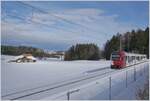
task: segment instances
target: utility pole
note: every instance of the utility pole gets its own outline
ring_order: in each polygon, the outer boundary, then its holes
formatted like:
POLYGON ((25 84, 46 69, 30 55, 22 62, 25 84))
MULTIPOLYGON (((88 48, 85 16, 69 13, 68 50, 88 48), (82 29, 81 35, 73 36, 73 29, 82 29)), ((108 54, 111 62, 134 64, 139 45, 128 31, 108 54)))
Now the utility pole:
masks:
POLYGON ((127 34, 128 36, 128 53, 129 51, 129 44, 130 40, 129 37, 129 33, 127 34))
POLYGON ((122 46, 121 39, 121 33, 120 35, 120 52, 122 50, 122 46))

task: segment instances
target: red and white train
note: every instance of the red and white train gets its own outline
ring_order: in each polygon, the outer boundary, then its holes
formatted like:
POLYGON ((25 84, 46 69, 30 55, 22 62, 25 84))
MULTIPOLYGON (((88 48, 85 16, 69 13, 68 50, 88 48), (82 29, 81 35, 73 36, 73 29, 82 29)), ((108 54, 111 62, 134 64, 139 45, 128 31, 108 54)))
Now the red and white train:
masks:
POLYGON ((113 52, 111 55, 110 60, 112 61, 111 64, 111 68, 123 68, 128 66, 133 65, 140 62, 144 62, 146 59, 146 55, 144 54, 140 54, 128 53, 124 51, 120 51, 116 52, 113 52))

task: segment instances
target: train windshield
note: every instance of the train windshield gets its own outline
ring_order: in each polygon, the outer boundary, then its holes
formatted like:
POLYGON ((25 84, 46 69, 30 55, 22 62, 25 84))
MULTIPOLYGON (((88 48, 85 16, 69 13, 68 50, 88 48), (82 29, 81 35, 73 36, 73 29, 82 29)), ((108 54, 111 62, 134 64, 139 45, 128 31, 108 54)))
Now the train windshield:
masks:
POLYGON ((113 60, 118 60, 120 56, 119 57, 119 53, 115 52, 116 53, 112 53, 111 58, 113 60))

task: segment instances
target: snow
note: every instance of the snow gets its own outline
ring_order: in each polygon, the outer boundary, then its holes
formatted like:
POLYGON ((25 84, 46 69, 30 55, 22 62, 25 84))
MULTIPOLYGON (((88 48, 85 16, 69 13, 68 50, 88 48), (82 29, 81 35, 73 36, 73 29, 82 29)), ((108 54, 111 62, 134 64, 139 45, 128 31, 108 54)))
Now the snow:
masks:
POLYGON ((32 60, 36 60, 36 58, 32 56, 27 56, 27 58, 32 60))
POLYGON ((66 91, 62 92, 58 94, 56 94, 50 97, 46 97, 45 99, 48 99, 67 100, 67 93, 70 92, 74 92, 69 94, 71 95, 69 96, 70 100, 110 100, 108 99, 119 100, 136 100, 136 95, 138 88, 140 88, 146 83, 147 77, 149 73, 148 72, 147 73, 148 69, 147 67, 146 69, 142 67, 142 69, 141 70, 141 66, 144 66, 146 64, 141 64, 136 67, 136 82, 134 79, 133 71, 134 71, 133 67, 122 71, 121 72, 113 73, 110 75, 100 79, 98 79, 92 82, 87 83, 87 84, 76 87, 66 91), (110 76, 111 78, 111 99, 109 95, 110 93, 109 84, 110 76), (126 71, 128 72, 127 77, 127 87, 126 84, 126 71), (145 69, 145 71, 143 70, 145 69))
POLYGON ((15 56, 13 60, 15 60, 25 57, 22 55, 18 55, 20 56, 15 56))
POLYGON ((11 56, 2 56, 2 96, 24 90, 34 88, 41 86, 48 85, 54 85, 60 82, 70 80, 73 78, 80 77, 85 75, 84 73, 87 71, 104 67, 110 66, 110 61, 85 61, 87 60, 79 61, 40 61, 40 60, 35 63, 10 63, 6 62, 11 58, 14 58, 11 56))
MULTIPOLYGON (((140 78, 145 77, 145 73, 148 71, 144 68, 145 64, 145 63, 140 64, 136 66, 133 66, 129 68, 118 70, 113 70, 109 68, 111 63, 112 62, 104 60, 98 61, 88 61, 84 60, 80 61, 65 61, 55 60, 51 59, 47 61, 40 61, 40 60, 35 63, 7 63, 6 59, 7 60, 13 57, 6 56, 2 56, 2 96, 9 94, 11 94, 17 92, 21 92, 24 90, 30 89, 29 91, 25 91, 21 94, 22 93, 17 93, 18 95, 16 96, 21 96, 28 93, 32 93, 30 91, 34 92, 51 87, 55 87, 60 85, 60 84, 64 85, 63 84, 75 81, 89 77, 94 76, 98 77, 96 77, 85 80, 81 82, 75 83, 65 86, 60 87, 34 95, 23 98, 21 99, 42 99, 51 100, 55 99, 60 100, 66 100, 68 99, 67 94, 69 92, 73 92, 69 96, 71 100, 108 100, 109 98, 109 81, 111 76, 111 88, 112 86, 111 93, 111 99, 122 99, 122 100, 126 98, 131 99, 135 99, 135 95, 133 93, 135 92, 130 92, 130 89, 134 89, 140 78), (136 68, 136 77, 137 81, 135 83, 134 78, 134 68, 136 68), (127 87, 126 84, 126 73, 127 75, 127 87), (31 88, 41 87, 38 89, 33 89, 31 88), (98 74, 104 74, 101 76, 97 76, 98 74), (104 69, 102 68, 107 67, 108 69, 104 69), (106 73, 109 72, 110 70, 110 73, 106 73), (130 96, 127 95, 130 94, 130 96)), ((142 85, 144 81, 140 84, 142 85)))
POLYGON ((148 80, 149 79, 145 76, 141 76, 143 77, 140 77, 137 81, 133 83, 127 88, 122 92, 113 98, 113 100, 123 100, 121 99, 126 100, 133 100, 137 99, 136 96, 137 93, 139 89, 144 88, 144 85, 148 80))
POLYGON ((45 61, 50 61, 48 62, 53 61, 62 61, 62 59, 60 58, 46 58, 42 60, 45 61))
POLYGON ((9 62, 7 61, 11 60, 15 58, 15 56, 5 55, 1 55, 1 62, 9 62))

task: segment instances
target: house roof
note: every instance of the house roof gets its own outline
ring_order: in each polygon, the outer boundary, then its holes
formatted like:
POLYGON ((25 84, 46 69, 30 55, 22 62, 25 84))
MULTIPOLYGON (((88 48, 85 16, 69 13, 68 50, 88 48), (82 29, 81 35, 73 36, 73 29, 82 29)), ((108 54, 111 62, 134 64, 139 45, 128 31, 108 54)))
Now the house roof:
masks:
POLYGON ((16 56, 14 59, 16 60, 21 58, 25 58, 24 57, 28 59, 36 60, 36 58, 31 55, 33 54, 21 54, 23 55, 16 56))
POLYGON ((32 56, 27 56, 25 57, 32 60, 36 60, 36 58, 32 56))

